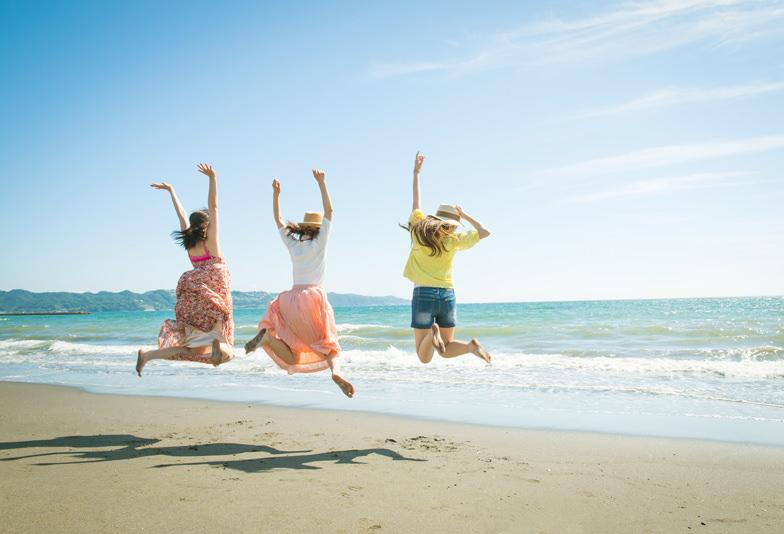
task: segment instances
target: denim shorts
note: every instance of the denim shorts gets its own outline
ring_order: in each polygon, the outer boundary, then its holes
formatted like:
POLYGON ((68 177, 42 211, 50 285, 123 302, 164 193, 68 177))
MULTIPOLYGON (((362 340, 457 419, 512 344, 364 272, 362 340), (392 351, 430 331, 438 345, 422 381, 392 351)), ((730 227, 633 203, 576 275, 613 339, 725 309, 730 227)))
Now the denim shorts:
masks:
POLYGON ((415 287, 412 299, 412 315, 411 328, 426 329, 431 327, 434 322, 443 328, 452 328, 456 326, 456 317, 457 313, 454 289, 450 288, 426 287, 415 287))

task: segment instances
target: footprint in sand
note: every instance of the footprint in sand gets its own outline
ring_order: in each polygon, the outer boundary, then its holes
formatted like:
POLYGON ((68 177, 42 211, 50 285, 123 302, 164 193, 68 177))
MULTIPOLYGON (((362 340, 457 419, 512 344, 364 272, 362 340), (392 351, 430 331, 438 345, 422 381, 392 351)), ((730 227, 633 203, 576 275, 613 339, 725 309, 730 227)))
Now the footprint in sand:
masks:
POLYGON ((451 442, 447 442, 443 437, 430 437, 422 435, 410 438, 404 440, 401 446, 405 449, 410 450, 417 450, 415 449, 437 452, 454 452, 459 448, 457 443, 451 442))
POLYGON ((379 523, 375 523, 366 518, 362 517, 360 520, 360 524, 363 524, 362 527, 364 531, 374 531, 382 529, 382 525, 379 523), (372 523, 368 526, 367 523, 372 523))

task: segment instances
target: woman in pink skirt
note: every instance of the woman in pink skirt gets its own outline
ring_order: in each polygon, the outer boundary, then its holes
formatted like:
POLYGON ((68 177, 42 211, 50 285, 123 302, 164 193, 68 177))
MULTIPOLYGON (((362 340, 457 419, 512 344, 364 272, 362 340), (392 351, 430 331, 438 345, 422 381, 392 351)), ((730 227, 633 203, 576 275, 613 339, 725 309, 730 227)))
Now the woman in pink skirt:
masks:
POLYGON ((279 208, 280 182, 273 179, 273 215, 283 241, 289 252, 293 268, 293 288, 281 293, 270 303, 266 314, 259 324, 257 335, 244 346, 247 354, 261 346, 279 367, 286 370, 289 374, 320 371, 330 368, 333 380, 346 396, 353 397, 355 388, 341 376, 338 359, 340 350, 333 310, 322 287, 325 268, 325 254, 333 213, 323 170, 312 170, 320 190, 325 214, 306 211, 303 222, 283 224, 279 208))
POLYGON ((230 289, 230 275, 219 245, 219 224, 217 198, 217 179, 213 167, 207 164, 198 164, 197 170, 209 177, 208 209, 192 212, 188 220, 173 187, 166 183, 154 183, 151 187, 169 192, 180 223, 180 231, 173 232, 174 239, 185 248, 193 268, 181 275, 176 290, 175 320, 165 320, 158 338, 158 349, 149 351, 138 350, 136 371, 139 376, 146 363, 153 359, 184 360, 205 363, 216 366, 231 359, 233 339, 232 301, 230 289))

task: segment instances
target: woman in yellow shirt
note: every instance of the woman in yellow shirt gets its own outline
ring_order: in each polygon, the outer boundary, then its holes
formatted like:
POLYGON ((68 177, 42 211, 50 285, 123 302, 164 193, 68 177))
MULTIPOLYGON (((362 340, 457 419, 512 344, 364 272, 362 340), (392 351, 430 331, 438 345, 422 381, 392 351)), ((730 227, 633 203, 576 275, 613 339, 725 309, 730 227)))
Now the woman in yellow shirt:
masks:
POLYGON ((435 216, 424 214, 420 208, 419 174, 425 157, 417 151, 413 174, 413 209, 406 228, 410 233, 412 246, 403 275, 415 284, 412 302, 412 318, 417 354, 422 363, 430 363, 435 350, 445 359, 471 353, 490 363, 491 358, 476 338, 468 342, 454 340, 456 321, 456 303, 452 278, 452 262, 456 252, 470 248, 491 234, 480 223, 465 213, 460 206, 442 204, 438 209, 435 216), (474 227, 468 232, 455 232, 462 218, 474 227))

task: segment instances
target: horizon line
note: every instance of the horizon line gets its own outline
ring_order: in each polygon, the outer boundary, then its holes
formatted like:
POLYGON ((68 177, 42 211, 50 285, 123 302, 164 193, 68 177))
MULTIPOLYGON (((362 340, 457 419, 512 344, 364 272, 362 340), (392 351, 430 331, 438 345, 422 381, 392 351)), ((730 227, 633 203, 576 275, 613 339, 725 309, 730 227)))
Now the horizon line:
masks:
MULTIPOLYGON (((459 304, 529 304, 591 302, 641 301, 684 300, 732 299, 753 298, 784 298, 784 293, 771 293, 769 294, 759 294, 751 295, 747 294, 700 296, 674 296, 652 297, 582 298, 581 297, 534 300, 496 301, 463 301, 459 304)), ((49 293, 65 293, 84 294, 89 293, 93 294, 101 292, 114 293, 130 292, 135 293, 144 293, 156 291, 174 291, 174 289, 167 289, 161 288, 142 291, 135 291, 128 289, 116 291, 103 290, 93 291, 70 291, 66 290, 56 291, 33 291, 21 288, 15 288, 7 290, 0 289, 0 292, 23 291, 36 294, 49 293)), ((326 291, 332 293, 343 295, 354 295, 373 298, 397 298, 403 300, 410 300, 410 296, 404 297, 390 294, 384 295, 370 295, 359 293, 348 293, 336 291, 326 291)), ((232 289, 233 292, 249 293, 260 292, 274 295, 281 293, 262 290, 248 290, 232 289)))

